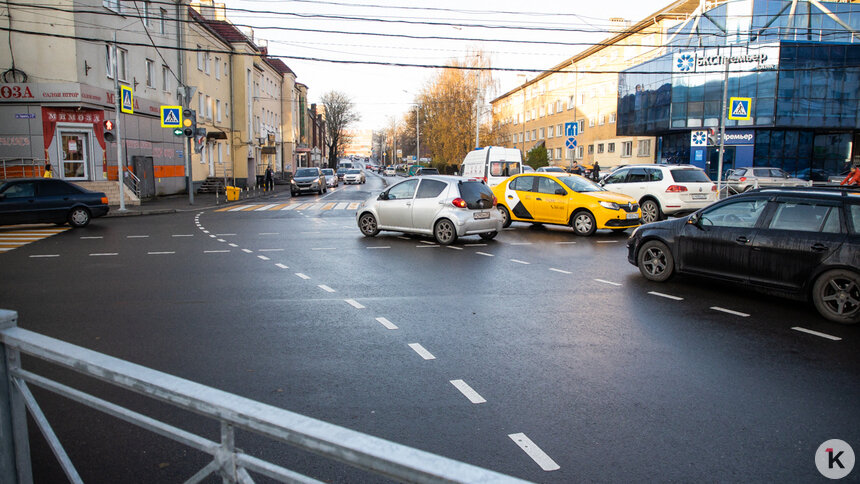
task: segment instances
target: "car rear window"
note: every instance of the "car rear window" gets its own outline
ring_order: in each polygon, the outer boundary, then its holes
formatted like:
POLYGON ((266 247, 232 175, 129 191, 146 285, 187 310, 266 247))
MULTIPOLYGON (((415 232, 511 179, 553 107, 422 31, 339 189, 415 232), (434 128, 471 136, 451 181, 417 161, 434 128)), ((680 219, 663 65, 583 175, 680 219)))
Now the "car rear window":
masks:
POLYGON ((481 209, 492 208, 492 203, 494 196, 490 188, 481 182, 477 181, 463 181, 459 183, 460 197, 467 203, 467 207, 471 209, 481 209))
POLYGON ((490 163, 490 176, 502 176, 506 177, 514 175, 520 173, 520 162, 505 162, 498 161, 490 163))
POLYGON ((694 169, 676 169, 674 170, 670 170, 670 172, 674 181, 679 183, 692 182, 712 182, 702 170, 694 169))

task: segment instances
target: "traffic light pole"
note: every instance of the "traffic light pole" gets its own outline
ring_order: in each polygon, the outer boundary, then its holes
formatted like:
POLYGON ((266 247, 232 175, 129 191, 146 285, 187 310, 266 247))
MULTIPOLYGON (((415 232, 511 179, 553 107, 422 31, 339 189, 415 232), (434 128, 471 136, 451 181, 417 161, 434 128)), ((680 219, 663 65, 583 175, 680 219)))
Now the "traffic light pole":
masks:
POLYGON ((126 211, 124 196, 124 154, 122 138, 121 109, 121 100, 122 94, 120 91, 118 75, 118 58, 117 37, 115 31, 114 38, 113 52, 114 58, 114 77, 115 99, 116 127, 117 156, 120 206, 118 210, 122 212, 126 211))

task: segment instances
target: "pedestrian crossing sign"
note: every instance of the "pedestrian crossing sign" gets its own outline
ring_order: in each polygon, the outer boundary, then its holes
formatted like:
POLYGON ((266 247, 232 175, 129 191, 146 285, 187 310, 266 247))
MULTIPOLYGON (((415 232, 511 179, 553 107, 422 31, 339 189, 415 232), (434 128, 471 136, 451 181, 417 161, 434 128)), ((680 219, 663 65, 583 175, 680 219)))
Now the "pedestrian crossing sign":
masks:
POLYGON ((181 118, 182 106, 160 106, 161 118, 161 127, 166 128, 182 128, 181 118))
POLYGON ((728 118, 731 120, 750 120, 751 118, 750 108, 751 104, 751 98, 737 97, 730 97, 728 118))
POLYGON ((120 85, 121 93, 121 112, 129 114, 133 114, 133 93, 132 88, 125 86, 120 85))

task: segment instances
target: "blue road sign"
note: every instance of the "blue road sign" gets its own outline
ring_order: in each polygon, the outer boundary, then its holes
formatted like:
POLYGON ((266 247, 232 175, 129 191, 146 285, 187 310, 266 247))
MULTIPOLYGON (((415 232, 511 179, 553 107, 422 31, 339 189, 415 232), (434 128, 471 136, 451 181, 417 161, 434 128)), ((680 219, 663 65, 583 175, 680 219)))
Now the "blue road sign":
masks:
POLYGON ((120 85, 121 93, 121 111, 124 113, 133 114, 133 93, 132 88, 125 86, 120 85))
POLYGON ((566 140, 565 144, 568 149, 575 149, 577 146, 577 142, 575 138, 573 137, 568 137, 566 140))
POLYGON ((182 128, 182 120, 181 116, 182 108, 181 106, 160 106, 161 118, 161 127, 166 128, 182 128))
POLYGON ((565 136, 570 137, 574 137, 578 135, 578 128, 579 124, 575 122, 568 122, 566 123, 565 124, 565 136))
POLYGON ((751 120, 750 112, 751 98, 737 97, 731 97, 730 101, 728 117, 731 120, 751 120))

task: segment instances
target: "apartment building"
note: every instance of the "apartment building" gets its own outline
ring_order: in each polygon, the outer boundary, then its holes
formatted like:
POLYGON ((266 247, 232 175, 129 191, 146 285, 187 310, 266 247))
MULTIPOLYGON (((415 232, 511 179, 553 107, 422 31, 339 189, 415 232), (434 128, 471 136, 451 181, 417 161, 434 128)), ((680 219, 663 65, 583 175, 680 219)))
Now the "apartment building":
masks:
POLYGON ((662 43, 667 30, 685 20, 699 5, 699 0, 680 0, 633 25, 619 19, 614 22, 613 35, 491 101, 494 127, 499 130, 504 146, 521 149, 524 154, 541 143, 546 147, 550 164, 568 166, 574 159, 588 166, 598 161, 603 169, 620 164, 646 163, 655 161, 655 138, 651 136, 621 136, 617 134, 618 72, 662 54, 662 43), (576 149, 568 149, 566 145, 565 127, 566 123, 577 123, 576 149))

